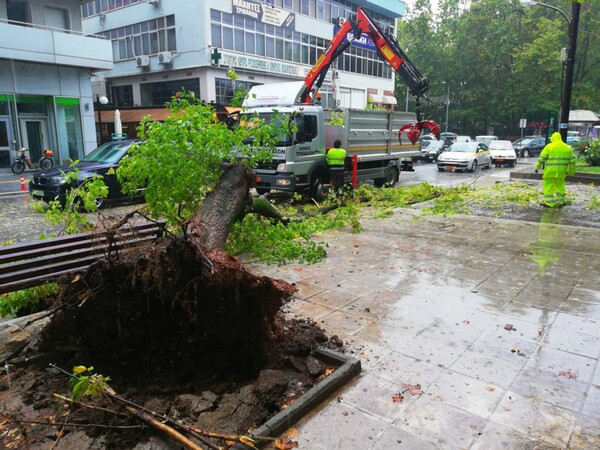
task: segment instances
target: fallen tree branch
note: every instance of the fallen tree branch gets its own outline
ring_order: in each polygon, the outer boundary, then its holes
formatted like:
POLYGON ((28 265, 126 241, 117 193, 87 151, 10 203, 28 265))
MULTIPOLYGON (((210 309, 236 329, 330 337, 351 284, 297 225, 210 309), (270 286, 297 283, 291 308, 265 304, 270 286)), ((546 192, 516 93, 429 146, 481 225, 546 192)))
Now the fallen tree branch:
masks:
POLYGON ((123 417, 129 417, 130 415, 125 413, 113 410, 106 408, 93 405, 74 400, 55 393, 52 396, 59 399, 81 407, 88 409, 105 412, 123 417))
MULTIPOLYGON (((152 427, 162 432, 182 445, 186 448, 192 450, 204 450, 200 446, 195 443, 179 432, 155 419, 152 415, 147 413, 144 409, 121 397, 110 387, 106 387, 105 393, 110 398, 123 404, 128 412, 132 415, 138 418, 152 427)), ((215 448, 215 446, 208 442, 202 442, 206 445, 213 446, 210 448, 215 448)), ((217 446, 216 449, 221 450, 217 446)))

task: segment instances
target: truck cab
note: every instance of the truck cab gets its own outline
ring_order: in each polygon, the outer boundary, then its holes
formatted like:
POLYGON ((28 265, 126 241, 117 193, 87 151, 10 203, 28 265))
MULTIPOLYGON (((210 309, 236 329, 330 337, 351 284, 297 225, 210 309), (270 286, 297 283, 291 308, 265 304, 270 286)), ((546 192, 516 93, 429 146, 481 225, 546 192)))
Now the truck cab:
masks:
POLYGON ((274 189, 279 189, 292 192, 309 189, 314 197, 322 198, 324 185, 328 175, 325 159, 326 148, 323 109, 317 105, 293 104, 304 87, 304 82, 292 82, 273 85, 253 86, 244 103, 244 108, 240 116, 240 124, 256 117, 269 123, 276 121, 276 125, 283 126, 271 162, 259 164, 256 169, 257 178, 256 183, 257 191, 261 194, 274 189))

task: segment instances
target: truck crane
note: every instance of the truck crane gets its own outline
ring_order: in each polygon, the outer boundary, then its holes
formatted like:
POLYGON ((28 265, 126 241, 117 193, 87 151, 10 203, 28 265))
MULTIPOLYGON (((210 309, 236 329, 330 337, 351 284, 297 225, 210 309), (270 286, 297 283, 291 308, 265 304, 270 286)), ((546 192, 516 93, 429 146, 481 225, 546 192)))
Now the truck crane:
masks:
POLYGON ((432 121, 423 121, 419 106, 419 100, 429 88, 429 82, 415 68, 392 35, 384 33, 364 9, 359 6, 356 19, 346 20, 303 81, 288 82, 253 86, 246 97, 239 118, 239 123, 250 123, 253 117, 269 122, 274 121, 281 123, 285 117, 296 125, 280 135, 271 161, 259 163, 256 169, 256 189, 260 195, 273 189, 294 192, 308 190, 311 196, 319 202, 324 196, 324 187, 329 181, 329 173, 326 161, 326 151, 338 138, 347 152, 347 164, 344 182, 355 186, 358 181, 373 180, 376 186, 395 185, 401 170, 412 170, 412 160, 422 154, 415 144, 423 128, 427 127, 439 138, 440 126, 432 121), (346 50, 353 40, 367 34, 374 42, 380 55, 399 75, 408 86, 410 91, 416 98, 416 114, 406 112, 345 109, 343 127, 326 123, 328 111, 324 111, 318 100, 318 92, 332 63, 346 50), (406 130, 410 143, 403 143, 400 137, 406 130))
POLYGON ((356 20, 348 19, 342 25, 320 57, 305 77, 304 82, 306 86, 300 97, 300 103, 309 104, 314 103, 318 92, 332 63, 347 50, 353 41, 359 39, 364 34, 371 38, 377 48, 379 56, 388 63, 407 85, 411 94, 416 97, 416 105, 415 110, 417 118, 416 123, 406 125, 400 130, 399 139, 403 131, 408 130, 408 138, 414 144, 418 139, 423 128, 428 127, 439 140, 440 136, 440 128, 438 124, 432 121, 423 121, 420 109, 420 98, 429 90, 430 86, 428 79, 422 76, 399 45, 398 41, 393 35, 383 32, 367 11, 359 5, 356 20))

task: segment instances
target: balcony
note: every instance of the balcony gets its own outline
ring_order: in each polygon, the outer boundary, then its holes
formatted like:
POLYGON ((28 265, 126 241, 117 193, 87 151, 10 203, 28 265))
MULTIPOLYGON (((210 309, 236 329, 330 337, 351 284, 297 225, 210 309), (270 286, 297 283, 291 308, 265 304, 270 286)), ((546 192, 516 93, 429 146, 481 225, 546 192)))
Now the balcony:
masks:
POLYGON ((76 31, 56 29, 27 23, 17 24, 0 19, 0 58, 22 61, 83 68, 88 68, 94 70, 109 70, 113 68, 113 59, 111 42, 98 35, 85 35, 76 31))

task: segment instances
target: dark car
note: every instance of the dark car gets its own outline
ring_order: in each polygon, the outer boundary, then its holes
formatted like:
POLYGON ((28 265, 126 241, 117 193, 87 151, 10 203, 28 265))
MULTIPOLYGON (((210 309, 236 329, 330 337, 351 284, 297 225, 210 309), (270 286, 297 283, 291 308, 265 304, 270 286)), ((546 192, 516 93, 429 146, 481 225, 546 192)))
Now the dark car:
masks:
POLYGON ((524 137, 513 142, 514 149, 517 156, 523 157, 538 156, 546 145, 546 140, 542 137, 524 137))
POLYGON ((434 140, 423 141, 421 148, 421 155, 418 159, 426 161, 431 162, 437 161, 439 155, 448 148, 444 140, 434 140))
MULTIPOLYGON (((108 188, 107 200, 114 200, 128 198, 130 197, 123 193, 116 176, 116 171, 119 162, 127 153, 133 143, 140 143, 140 140, 120 140, 102 144, 78 162, 76 166, 80 172, 77 180, 70 184, 66 183, 64 173, 68 173, 74 170, 70 165, 60 165, 48 170, 36 173, 29 185, 30 194, 35 198, 48 203, 57 199, 63 206, 65 202, 67 191, 73 187, 79 186, 95 174, 103 176, 103 180, 108 188)), ((95 201, 99 207, 105 199, 100 197, 95 201)))

